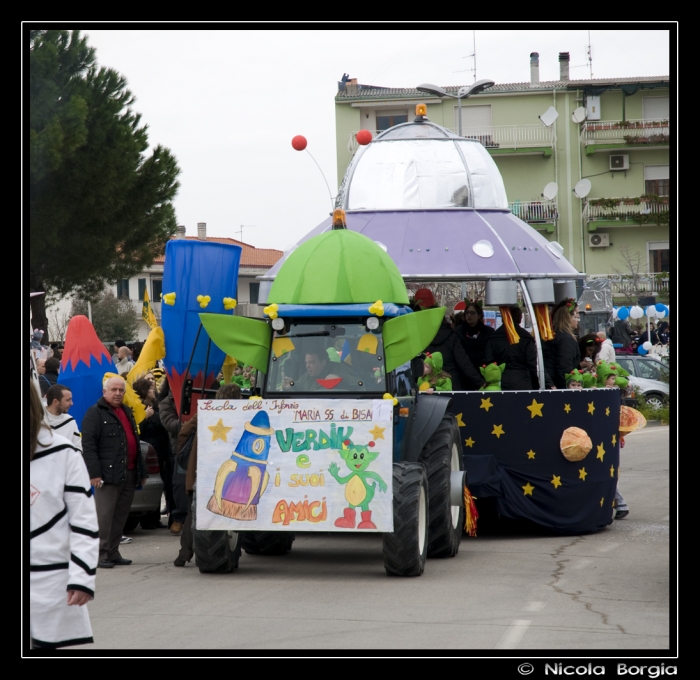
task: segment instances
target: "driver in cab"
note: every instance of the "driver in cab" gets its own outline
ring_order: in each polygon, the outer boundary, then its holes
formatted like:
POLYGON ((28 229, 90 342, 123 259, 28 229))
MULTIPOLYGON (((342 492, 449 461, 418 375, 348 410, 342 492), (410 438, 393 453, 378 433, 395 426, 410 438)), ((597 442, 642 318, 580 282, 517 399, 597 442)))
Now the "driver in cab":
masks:
POLYGON ((297 380, 292 381, 288 376, 284 376, 283 389, 297 391, 311 391, 323 389, 331 389, 342 382, 342 377, 334 372, 335 366, 331 369, 328 365, 328 356, 326 352, 322 350, 310 350, 305 355, 305 373, 297 380))

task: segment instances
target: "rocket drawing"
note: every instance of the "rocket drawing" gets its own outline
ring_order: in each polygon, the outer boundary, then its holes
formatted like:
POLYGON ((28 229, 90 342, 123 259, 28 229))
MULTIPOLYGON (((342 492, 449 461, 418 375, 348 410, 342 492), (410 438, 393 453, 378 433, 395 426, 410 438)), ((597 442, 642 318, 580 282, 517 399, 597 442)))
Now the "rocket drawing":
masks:
POLYGON ((268 412, 262 411, 256 414, 253 419, 245 424, 243 433, 231 457, 220 466, 215 479, 214 492, 208 503, 207 508, 214 513, 235 519, 248 521, 257 519, 257 505, 267 486, 270 476, 267 471, 270 437, 275 431, 270 426, 268 412))

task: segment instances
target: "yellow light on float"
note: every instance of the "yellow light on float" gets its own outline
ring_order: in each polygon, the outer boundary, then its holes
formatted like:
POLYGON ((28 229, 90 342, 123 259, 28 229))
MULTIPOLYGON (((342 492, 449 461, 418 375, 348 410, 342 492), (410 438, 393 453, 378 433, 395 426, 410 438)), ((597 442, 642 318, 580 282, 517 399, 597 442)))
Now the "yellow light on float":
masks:
POLYGON ((345 211, 340 208, 336 208, 333 213, 332 220, 332 228, 346 228, 346 220, 345 211))
POLYGON ((417 105, 416 106, 416 116, 426 116, 427 114, 427 106, 424 104, 419 104, 417 105))

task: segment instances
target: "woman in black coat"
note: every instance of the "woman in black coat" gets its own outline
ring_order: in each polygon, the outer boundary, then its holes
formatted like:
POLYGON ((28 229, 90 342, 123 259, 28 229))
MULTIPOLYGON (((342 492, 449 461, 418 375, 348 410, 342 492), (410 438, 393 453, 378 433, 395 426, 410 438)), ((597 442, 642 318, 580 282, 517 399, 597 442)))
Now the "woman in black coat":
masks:
MULTIPOLYGON (((146 408, 146 417, 140 424, 140 438, 153 446, 158 456, 161 477, 163 481, 168 512, 173 506, 172 475, 173 458, 169 436, 168 432, 161 422, 160 415, 155 393, 155 383, 143 376, 133 383, 133 388, 146 408)), ((143 520, 141 524, 144 529, 157 527, 160 523, 160 517, 148 517, 143 520)))
POLYGON ((469 302, 465 310, 464 322, 456 327, 455 330, 466 353, 477 371, 485 362, 485 355, 487 344, 495 331, 484 323, 484 315, 481 306, 478 302, 469 302))
POLYGON ((517 344, 510 344, 505 324, 496 329, 491 336, 485 351, 485 363, 505 364, 505 368, 501 376, 501 390, 528 390, 539 389, 536 344, 531 334, 519 325, 522 318, 522 310, 516 306, 509 307, 515 329, 520 339, 517 344))
POLYGON ((444 319, 435 337, 426 350, 428 353, 441 352, 443 356, 443 370, 451 376, 453 391, 476 390, 485 383, 480 373, 476 370, 462 346, 460 339, 447 321, 444 319))
POLYGON ((581 360, 579 345, 575 333, 579 323, 579 314, 576 303, 572 297, 555 306, 552 316, 552 327, 555 335, 554 339, 543 343, 543 354, 545 369, 557 388, 566 389, 565 375, 580 366, 581 360))

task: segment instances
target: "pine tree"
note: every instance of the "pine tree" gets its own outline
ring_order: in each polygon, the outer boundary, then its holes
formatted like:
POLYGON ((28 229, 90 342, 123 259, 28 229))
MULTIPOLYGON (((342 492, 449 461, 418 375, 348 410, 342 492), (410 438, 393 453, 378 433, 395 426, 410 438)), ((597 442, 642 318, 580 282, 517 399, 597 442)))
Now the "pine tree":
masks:
MULTIPOLYGON (((114 70, 95 66, 95 53, 77 31, 55 31, 33 31, 30 35, 30 290, 60 295, 76 292, 83 297, 93 297, 108 283, 133 276, 154 261, 176 230, 176 222, 172 202, 177 191, 179 168, 169 149, 157 145, 147 156, 148 143, 147 126, 140 124, 140 115, 132 111, 134 97, 126 87, 126 79, 114 70)), ((44 295, 31 298, 33 326, 47 330, 44 295)))

